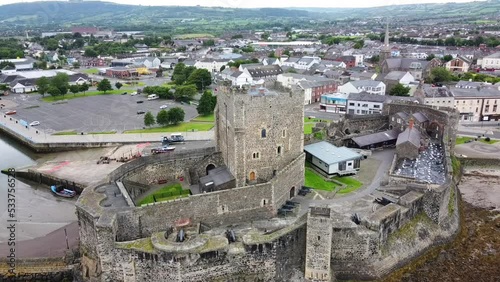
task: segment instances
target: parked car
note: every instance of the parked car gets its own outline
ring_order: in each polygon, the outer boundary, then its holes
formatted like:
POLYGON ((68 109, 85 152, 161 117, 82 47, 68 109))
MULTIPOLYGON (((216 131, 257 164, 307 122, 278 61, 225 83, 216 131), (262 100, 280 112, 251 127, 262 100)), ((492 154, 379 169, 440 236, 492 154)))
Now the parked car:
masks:
POLYGON ((40 122, 38 121, 34 121, 29 124, 31 126, 36 126, 40 125, 40 122))
POLYGON ((4 114, 9 115, 13 115, 17 113, 17 111, 15 110, 12 110, 8 111, 4 114))
POLYGON ((145 114, 145 111, 140 110, 136 112, 138 113, 136 114, 145 114))
POLYGON ((160 109, 165 109, 169 106, 165 104, 166 105, 162 105, 161 104, 160 109))
POLYGON ((137 92, 133 92, 132 91, 131 96, 134 96, 138 94, 137 92))
POLYGON ((126 95, 127 93, 128 92, 124 92, 120 95, 126 95))
POLYGON ((175 149, 175 147, 173 146, 167 146, 169 145, 158 148, 155 148, 151 150, 151 153, 154 154, 166 153, 167 152, 174 151, 175 149))
POLYGON ((136 102, 138 103, 143 103, 144 101, 143 100, 139 100, 139 101, 136 102))

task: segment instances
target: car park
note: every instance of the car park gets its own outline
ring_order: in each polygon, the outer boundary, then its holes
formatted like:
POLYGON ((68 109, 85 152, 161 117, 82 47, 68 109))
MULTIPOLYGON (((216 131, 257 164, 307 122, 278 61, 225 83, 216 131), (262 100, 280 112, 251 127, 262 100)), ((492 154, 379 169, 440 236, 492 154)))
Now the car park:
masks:
POLYGON ((29 124, 31 126, 36 126, 40 125, 40 122, 38 121, 34 121, 29 124))
POLYGON ((145 114, 145 111, 140 110, 136 112, 138 113, 136 114, 145 114))

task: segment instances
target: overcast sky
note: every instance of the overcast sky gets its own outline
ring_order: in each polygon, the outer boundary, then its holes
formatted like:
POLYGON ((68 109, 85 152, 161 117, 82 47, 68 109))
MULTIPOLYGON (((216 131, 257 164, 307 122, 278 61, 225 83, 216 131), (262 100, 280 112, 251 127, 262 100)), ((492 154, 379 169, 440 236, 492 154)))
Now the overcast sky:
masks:
MULTIPOLYGON (((351 0, 347 1, 339 0, 322 0, 316 1, 294 0, 275 1, 261 0, 178 0, 145 0, 141 1, 133 0, 114 0, 106 2, 113 2, 127 4, 135 4, 140 3, 144 5, 160 5, 165 6, 170 5, 193 6, 197 5, 204 6, 217 6, 239 8, 273 7, 357 7, 364 7, 385 6, 390 5, 432 3, 457 2, 473 2, 470 0, 456 0, 452 1, 446 0, 351 0)), ((19 2, 34 2, 30 0, 0 0, 0 5, 19 2)))

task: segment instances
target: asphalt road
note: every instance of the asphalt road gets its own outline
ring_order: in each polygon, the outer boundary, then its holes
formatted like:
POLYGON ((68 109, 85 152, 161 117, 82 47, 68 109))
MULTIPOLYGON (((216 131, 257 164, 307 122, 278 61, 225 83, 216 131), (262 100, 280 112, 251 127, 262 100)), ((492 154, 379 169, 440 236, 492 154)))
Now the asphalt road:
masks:
POLYGON ((137 110, 150 111, 155 115, 160 111, 160 105, 168 104, 168 108, 175 107, 181 107, 185 112, 185 121, 190 120, 198 115, 195 106, 185 105, 169 100, 164 100, 160 99, 149 101, 144 96, 118 95, 102 95, 73 99, 61 104, 42 102, 39 95, 13 95, 3 99, 11 99, 19 105, 16 107, 17 113, 14 118, 24 120, 29 123, 36 120, 41 123, 38 127, 42 130, 48 133, 73 130, 86 133, 90 132, 111 131, 121 132, 125 130, 142 128, 144 125, 144 114, 137 114, 137 110), (143 103, 137 104, 142 99, 143 103))
POLYGON ((338 120, 345 115, 343 114, 331 113, 319 110, 319 104, 310 104, 312 105, 308 105, 304 106, 304 116, 306 117, 310 116, 314 116, 315 118, 331 120, 337 121, 338 120))

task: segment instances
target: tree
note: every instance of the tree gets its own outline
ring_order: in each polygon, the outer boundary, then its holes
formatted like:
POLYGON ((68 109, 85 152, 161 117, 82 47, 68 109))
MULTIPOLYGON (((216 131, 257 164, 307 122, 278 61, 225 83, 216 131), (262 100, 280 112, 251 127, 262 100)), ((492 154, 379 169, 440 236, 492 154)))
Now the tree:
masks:
POLYGON ((203 46, 207 47, 208 46, 213 46, 215 45, 215 41, 212 39, 208 39, 210 40, 204 40, 203 42, 203 46))
POLYGON ((443 57, 443 61, 447 62, 452 60, 453 59, 452 55, 446 55, 443 57))
POLYGON ((75 62, 71 65, 75 68, 80 68, 80 63, 79 62, 75 62))
POLYGON ((390 90, 389 95, 394 96, 409 96, 409 94, 410 88, 405 86, 400 83, 398 83, 390 90))
POLYGON ((15 68, 15 67, 14 63, 7 61, 4 61, 0 62, 0 70, 4 69, 6 67, 10 67, 15 68))
POLYGON ((102 81, 98 83, 97 88, 98 91, 102 91, 102 92, 106 93, 106 91, 112 90, 112 87, 110 81, 107 79, 103 79, 102 81))
POLYGON ((37 69, 47 69, 47 63, 46 61, 43 61, 39 62, 35 62, 34 64, 34 68, 37 69))
POLYGON ((200 115, 207 115, 212 114, 215 108, 216 104, 216 96, 212 95, 212 91, 204 91, 204 92, 199 101, 199 105, 197 106, 197 110, 200 115))
POLYGON ((74 94, 74 95, 79 92, 80 92, 80 88, 79 85, 71 85, 69 88, 70 92, 74 94))
POLYGON ((79 89, 82 93, 83 91, 85 96, 85 92, 89 90, 89 85, 85 83, 84 83, 80 85, 79 84, 79 89))
POLYGON ((380 57, 379 55, 375 55, 370 58, 370 62, 374 64, 378 63, 380 61, 380 57))
POLYGON ((182 85, 184 86, 179 86, 175 89, 174 98, 177 101, 188 101, 192 99, 196 94, 197 92, 196 86, 194 85, 182 85))
POLYGON ((124 85, 118 81, 118 82, 115 83, 115 87, 118 89, 119 89, 124 85))
POLYGON ((156 118, 156 123, 163 126, 168 125, 169 121, 169 115, 167 111, 165 110, 160 110, 157 115, 156 118))
POLYGON ((42 97, 47 93, 49 89, 50 81, 47 77, 44 76, 40 78, 36 81, 37 90, 42 96, 42 97))
POLYGON ((452 79, 452 75, 450 71, 443 67, 438 67, 433 69, 432 68, 431 75, 432 81, 435 83, 439 83, 451 81, 452 79))
POLYGON ((98 54, 93 48, 89 47, 90 48, 86 48, 84 52, 84 56, 87 57, 97 57, 98 55, 98 54))
POLYGON ((195 69, 190 75, 185 83, 190 84, 195 84, 197 89, 199 90, 203 90, 212 83, 212 77, 209 71, 205 69, 195 69))
POLYGON ((426 60, 429 61, 430 61, 435 58, 435 55, 433 54, 431 54, 427 56, 426 60))
POLYGON ((61 94, 60 90, 57 87, 51 86, 48 89, 47 93, 48 93, 52 96, 54 97, 62 95, 61 94))
POLYGON ((364 47, 364 40, 360 40, 356 41, 356 42, 353 47, 355 49, 360 49, 364 47))
POLYGON ((268 55, 269 58, 276 58, 275 52, 273 51, 271 51, 268 55))
POLYGON ((56 73, 58 74, 51 79, 50 80, 50 85, 56 88, 58 88, 60 95, 64 95, 63 96, 68 93, 69 87, 69 76, 65 73, 56 73))
POLYGON ((145 115, 144 118, 144 122, 145 126, 151 126, 155 124, 155 119, 153 115, 149 110, 145 115))
POLYGON ((261 35, 261 39, 266 40, 268 40, 270 36, 269 32, 265 32, 261 35))
POLYGON ((168 112, 168 122, 174 125, 176 125, 183 121, 184 121, 185 113, 183 109, 179 107, 173 107, 175 108, 171 108, 168 112))

